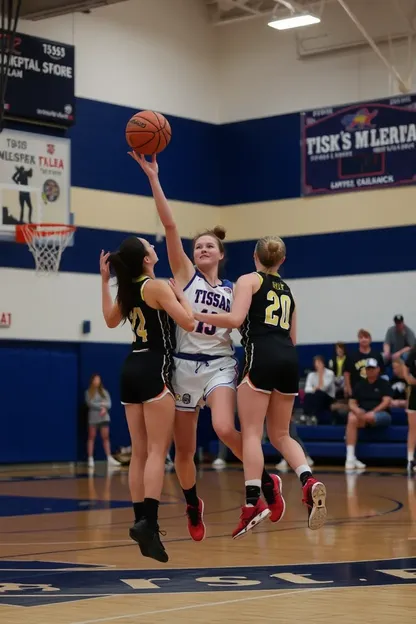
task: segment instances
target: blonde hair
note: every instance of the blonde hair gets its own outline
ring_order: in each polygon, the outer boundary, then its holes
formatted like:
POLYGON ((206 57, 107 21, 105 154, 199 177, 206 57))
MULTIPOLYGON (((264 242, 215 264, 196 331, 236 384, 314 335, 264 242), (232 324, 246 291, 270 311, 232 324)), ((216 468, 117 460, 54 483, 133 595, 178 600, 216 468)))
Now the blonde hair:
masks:
POLYGON ((281 263, 286 254, 286 248, 285 244, 281 238, 277 236, 266 236, 260 239, 259 239, 256 245, 255 251, 261 264, 267 268, 271 268, 281 263))

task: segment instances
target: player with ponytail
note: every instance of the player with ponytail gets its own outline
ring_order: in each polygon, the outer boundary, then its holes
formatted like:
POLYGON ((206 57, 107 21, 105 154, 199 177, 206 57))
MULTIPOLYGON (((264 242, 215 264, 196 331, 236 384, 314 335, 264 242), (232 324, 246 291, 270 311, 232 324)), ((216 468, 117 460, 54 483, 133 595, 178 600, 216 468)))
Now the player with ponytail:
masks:
MULTIPOLYGON (((311 529, 319 529, 326 520, 326 490, 324 485, 313 477, 302 448, 288 433, 295 397, 298 393, 299 376, 296 348, 296 314, 294 298, 289 287, 277 273, 286 256, 286 246, 280 237, 268 236, 257 241, 254 254, 256 272, 241 276, 236 283, 231 311, 218 314, 194 313, 195 318, 205 324, 214 323, 221 328, 240 328, 245 354, 245 364, 237 391, 238 412, 242 431, 246 500, 238 525, 232 534, 234 538, 241 537, 269 515, 271 511, 260 498, 263 463, 263 456, 261 443, 265 418, 270 441, 283 456, 300 479, 303 491, 303 500, 308 508, 308 524, 311 529)), ((285 504, 280 493, 283 509, 285 504)))

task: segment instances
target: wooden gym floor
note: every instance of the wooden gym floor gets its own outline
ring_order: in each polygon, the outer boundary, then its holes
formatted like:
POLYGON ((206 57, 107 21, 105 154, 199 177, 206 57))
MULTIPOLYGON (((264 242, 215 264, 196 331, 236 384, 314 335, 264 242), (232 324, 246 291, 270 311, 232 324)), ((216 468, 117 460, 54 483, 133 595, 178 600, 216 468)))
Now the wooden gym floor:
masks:
POLYGON ((299 483, 293 473, 282 474, 287 508, 285 516, 277 526, 266 521, 245 538, 234 542, 229 536, 237 521, 243 493, 243 476, 238 466, 218 473, 208 467, 199 471, 199 490, 205 501, 207 538, 203 543, 194 543, 188 538, 183 502, 174 472, 167 474, 161 511, 161 528, 168 531, 164 541, 171 560, 165 565, 141 557, 138 547, 127 538, 132 519, 126 469, 109 472, 99 464, 94 475, 84 471, 76 473, 68 467, 1 470, 0 478, 0 623, 5 624, 116 624, 197 622, 202 623, 322 623, 409 624, 414 618, 416 606, 416 479, 407 477, 403 471, 381 470, 347 475, 340 469, 314 471, 327 484, 329 522, 320 532, 312 532, 306 528, 306 512, 301 503, 299 483))

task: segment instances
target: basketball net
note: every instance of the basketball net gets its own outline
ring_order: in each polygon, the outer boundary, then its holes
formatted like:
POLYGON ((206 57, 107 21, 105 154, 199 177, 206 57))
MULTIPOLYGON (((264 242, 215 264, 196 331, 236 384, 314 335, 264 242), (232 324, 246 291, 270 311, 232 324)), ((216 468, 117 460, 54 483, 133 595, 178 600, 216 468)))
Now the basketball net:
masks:
POLYGON ((58 274, 60 263, 63 252, 72 240, 76 227, 71 225, 47 224, 22 224, 16 226, 16 241, 21 243, 26 242, 35 260, 35 270, 37 274, 58 274))

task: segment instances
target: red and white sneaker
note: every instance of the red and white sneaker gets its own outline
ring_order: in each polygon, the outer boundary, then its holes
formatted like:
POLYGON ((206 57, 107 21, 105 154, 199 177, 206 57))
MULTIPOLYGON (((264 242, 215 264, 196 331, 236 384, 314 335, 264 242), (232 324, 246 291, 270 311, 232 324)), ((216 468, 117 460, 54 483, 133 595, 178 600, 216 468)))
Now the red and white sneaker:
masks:
POLYGON ((199 503, 198 508, 187 504, 186 510, 186 514, 188 518, 188 530, 191 537, 194 541, 201 541, 205 538, 206 532, 206 528, 203 520, 204 508, 204 503, 202 499, 198 498, 199 503))
POLYGON ((233 539, 237 539, 244 536, 249 531, 265 519, 270 516, 271 512, 269 508, 265 504, 262 499, 259 498, 255 506, 243 506, 238 526, 233 532, 232 535, 233 539))
POLYGON ((263 492, 265 496, 268 507, 271 513, 269 518, 271 522, 279 522, 284 515, 286 506, 285 501, 282 495, 282 482, 281 477, 275 474, 270 474, 273 481, 273 488, 266 486, 263 487, 263 492))
POLYGON ((312 477, 310 477, 302 488, 303 492, 303 503, 305 503, 308 508, 308 525, 311 530, 316 530, 322 527, 325 523, 327 518, 326 499, 326 488, 324 484, 312 477))

